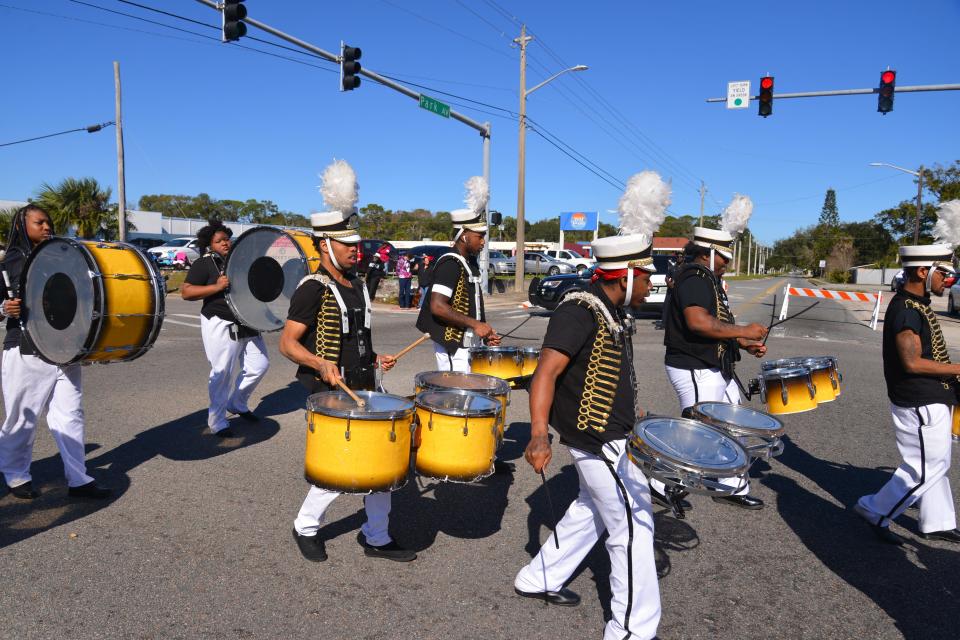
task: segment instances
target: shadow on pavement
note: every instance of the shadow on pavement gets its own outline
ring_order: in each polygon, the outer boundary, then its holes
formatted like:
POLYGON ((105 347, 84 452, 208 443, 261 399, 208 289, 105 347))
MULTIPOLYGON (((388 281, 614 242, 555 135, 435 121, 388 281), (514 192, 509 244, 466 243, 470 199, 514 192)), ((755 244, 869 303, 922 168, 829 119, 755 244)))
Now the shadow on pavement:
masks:
MULTIPOLYGON (((819 460, 791 443, 778 460, 813 481, 844 507, 805 489, 790 478, 772 474, 762 482, 778 494, 777 507, 781 516, 810 551, 831 571, 868 597, 894 620, 899 631, 909 640, 929 640, 957 638, 956 592, 956 577, 960 571, 960 553, 929 545, 921 539, 908 537, 908 544, 902 548, 886 545, 875 539, 865 523, 849 509, 859 496, 876 491, 889 477, 889 471, 819 460)), ((910 527, 916 531, 915 521, 910 527)))
MULTIPOLYGON (((19 500, 8 493, 0 498, 0 549, 55 527, 69 523, 109 506, 131 487, 130 471, 159 455, 177 461, 200 461, 220 456, 242 448, 258 444, 274 436, 279 430, 279 423, 262 415, 259 423, 248 423, 238 418, 230 420, 230 427, 237 435, 233 438, 220 438, 210 434, 206 427, 207 412, 206 408, 141 432, 132 439, 108 451, 87 459, 87 472, 114 492, 110 498, 103 500, 69 499, 63 476, 63 466, 59 454, 35 461, 31 466, 34 487, 42 493, 39 497, 29 501, 19 500)), ((286 402, 291 391, 283 389, 266 397, 265 401, 277 403, 286 402)), ((101 447, 93 443, 85 445, 88 454, 101 447)))

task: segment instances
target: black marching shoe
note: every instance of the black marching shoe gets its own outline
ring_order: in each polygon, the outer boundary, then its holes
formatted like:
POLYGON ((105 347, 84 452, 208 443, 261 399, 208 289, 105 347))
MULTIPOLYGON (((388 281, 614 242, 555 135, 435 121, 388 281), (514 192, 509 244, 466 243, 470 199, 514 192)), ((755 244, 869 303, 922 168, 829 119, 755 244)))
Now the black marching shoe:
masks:
POLYGON ((692 504, 685 499, 690 493, 682 490, 675 493, 671 492, 669 497, 650 487, 650 491, 652 500, 659 505, 668 508, 673 508, 671 502, 675 502, 680 507, 685 510, 691 509, 692 504))
POLYGON ((103 499, 108 497, 112 494, 111 489, 97 485, 95 481, 90 482, 80 486, 67 488, 69 497, 76 497, 98 499, 103 499))
POLYGON ((499 459, 494 459, 494 474, 496 475, 513 474, 515 470, 515 465, 512 463, 504 461, 499 459))
POLYGON ((920 534, 922 538, 929 540, 938 540, 956 543, 960 543, 960 530, 956 529, 948 530, 938 531, 920 534))
POLYGON ((29 500, 39 497, 40 493, 34 489, 31 481, 29 481, 20 485, 8 487, 11 494, 18 499, 29 500))
POLYGON ((713 497, 712 499, 716 502, 729 504, 741 508, 751 510, 759 510, 764 507, 764 503, 761 499, 753 497, 749 495, 736 495, 732 496, 727 496, 713 497))
POLYGON ((563 588, 555 592, 524 592, 515 587, 515 592, 519 595, 523 597, 542 600, 546 603, 561 606, 577 606, 580 602, 580 596, 568 588, 563 588))
POLYGON ((872 521, 877 518, 858 503, 855 503, 852 508, 853 511, 866 521, 871 530, 877 538, 881 542, 895 546, 903 546, 906 542, 904 538, 889 530, 889 526, 880 526, 872 521))
POLYGON ((255 423, 260 421, 260 418, 253 412, 248 410, 248 411, 237 413, 238 417, 248 422, 255 423))
POLYGON ((302 555, 306 559, 313 562, 321 562, 327 560, 328 557, 325 548, 325 544, 318 534, 311 536, 305 536, 301 535, 293 528, 293 536, 302 555))
POLYGON ((394 540, 385 545, 377 546, 369 545, 363 533, 359 532, 357 536, 357 541, 364 549, 364 554, 369 557, 386 559, 398 562, 409 562, 415 560, 418 555, 413 551, 399 546, 394 540))

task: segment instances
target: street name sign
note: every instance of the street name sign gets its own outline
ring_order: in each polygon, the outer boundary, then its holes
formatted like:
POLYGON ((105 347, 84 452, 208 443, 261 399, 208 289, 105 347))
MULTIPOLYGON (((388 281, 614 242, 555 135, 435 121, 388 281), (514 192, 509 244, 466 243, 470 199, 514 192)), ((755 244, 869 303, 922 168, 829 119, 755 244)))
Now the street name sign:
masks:
POLYGON ((749 107, 750 97, 750 80, 746 81, 737 81, 728 83, 727 104, 727 109, 741 109, 749 107))
POLYGON ((450 106, 426 95, 420 93, 419 100, 419 107, 446 118, 450 118, 450 106))

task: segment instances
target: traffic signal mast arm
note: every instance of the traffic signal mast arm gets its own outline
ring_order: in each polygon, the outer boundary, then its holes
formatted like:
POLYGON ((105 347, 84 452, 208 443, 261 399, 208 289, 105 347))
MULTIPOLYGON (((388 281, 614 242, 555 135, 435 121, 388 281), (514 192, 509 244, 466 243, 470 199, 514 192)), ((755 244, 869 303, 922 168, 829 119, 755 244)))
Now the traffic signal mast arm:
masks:
MULTIPOLYGON (((266 24, 246 16, 243 21, 248 25, 255 27, 301 48, 329 61, 339 65, 341 59, 335 54, 331 53, 272 27, 266 24)), ((359 74, 401 93, 419 102, 421 94, 400 84, 378 74, 366 68, 359 69, 359 74)), ((449 116, 478 131, 484 138, 489 136, 489 127, 451 109, 449 116)), ((220 11, 220 6, 211 0, 195 0, 198 2, 216 10, 220 11)))
MULTIPOLYGON (((775 93, 774 97, 777 101, 784 99, 849 95, 878 94, 880 88, 869 88, 865 89, 853 89, 788 93, 775 93)), ((960 84, 942 84, 936 85, 897 86, 894 93, 932 91, 947 91, 960 90, 960 84)), ((706 99, 707 103, 727 102, 727 97, 711 98, 706 99)), ((760 95, 748 97, 751 100, 758 100, 760 95)))

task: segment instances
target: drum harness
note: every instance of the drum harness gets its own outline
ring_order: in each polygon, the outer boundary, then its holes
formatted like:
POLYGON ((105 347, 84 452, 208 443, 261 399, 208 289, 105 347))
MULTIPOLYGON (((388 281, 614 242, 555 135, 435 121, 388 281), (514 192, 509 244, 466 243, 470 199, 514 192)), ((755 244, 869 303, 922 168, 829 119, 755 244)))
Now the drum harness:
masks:
MULTIPOLYGON (((474 318, 481 321, 481 297, 480 286, 481 278, 473 274, 466 259, 460 254, 455 251, 441 255, 433 269, 436 269, 441 260, 449 256, 458 260, 461 264, 463 271, 459 278, 451 300, 451 305, 454 311, 469 316, 469 301, 467 289, 468 283, 474 285, 474 303, 475 311, 474 318)), ((465 329, 449 326, 445 328, 443 337, 445 341, 458 341, 464 348, 472 345, 474 335, 472 329, 465 329)))
MULTIPOLYGON (((251 338, 261 336, 260 332, 244 325, 237 321, 230 324, 228 331, 231 339, 237 341, 247 338, 251 338)), ((213 250, 208 249, 204 256, 211 259, 220 276, 225 276, 226 264, 223 258, 213 250)))

